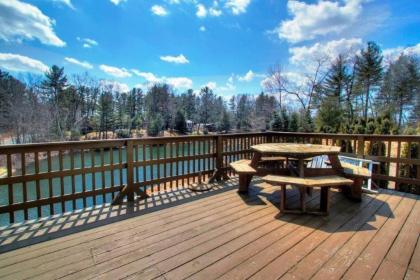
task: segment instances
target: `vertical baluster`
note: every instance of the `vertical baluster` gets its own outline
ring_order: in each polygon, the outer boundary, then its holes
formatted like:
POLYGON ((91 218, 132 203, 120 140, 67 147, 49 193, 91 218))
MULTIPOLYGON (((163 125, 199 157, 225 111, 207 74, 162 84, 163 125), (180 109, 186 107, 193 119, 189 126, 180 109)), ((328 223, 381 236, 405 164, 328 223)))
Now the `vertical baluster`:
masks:
MULTIPOLYGON (((149 144, 149 161, 152 161, 153 159, 153 145, 151 144, 149 144)), ((152 163, 150 163, 150 167, 149 171, 150 175, 150 180, 153 180, 154 178, 153 173, 153 169, 154 167, 152 163)), ((150 185, 152 192, 154 191, 154 185, 152 184, 150 185)))
POLYGON ((93 200, 93 204, 96 205, 96 193, 94 192, 96 189, 96 174, 94 170, 95 168, 95 150, 93 149, 90 150, 91 157, 91 161, 92 179, 92 184, 93 200))
MULTIPOLYGON (((143 182, 147 181, 146 180, 146 174, 147 176, 146 169, 146 164, 145 166, 146 158, 146 146, 144 143, 142 146, 143 155, 142 160, 143 158, 143 182)), ((144 187, 146 187, 145 185, 144 187)))
POLYGON ((170 187, 172 191, 173 188, 173 178, 174 174, 173 169, 174 164, 173 161, 173 157, 174 143, 170 143, 169 145, 170 145, 170 175, 171 178, 170 183, 170 187))
MULTIPOLYGON (((114 177, 114 146, 110 147, 110 158, 109 162, 110 168, 110 187, 114 187, 115 186, 114 177)), ((111 192, 111 200, 113 200, 115 196, 115 192, 111 192)))
MULTIPOLYGON (((197 143, 196 141, 192 142, 192 144, 193 150, 191 154, 191 146, 190 148, 191 143, 189 140, 188 145, 188 156, 193 156, 197 155, 197 149, 196 145, 197 143)), ((196 159, 193 159, 188 161, 188 173, 190 173, 190 168, 191 162, 192 160, 192 167, 193 171, 191 171, 195 174, 196 172, 196 159)), ((195 182, 196 181, 196 177, 194 174, 193 178, 193 182, 195 182)), ((189 182, 189 179, 188 180, 189 182)))
POLYGON ((119 146, 118 149, 119 166, 119 187, 122 188, 124 184, 123 177, 123 159, 122 146, 119 146))
MULTIPOLYGON (((52 170, 52 164, 51 151, 48 151, 47 154, 47 158, 48 172, 49 174, 52 170)), ((53 186, 52 179, 51 176, 48 180, 49 194, 50 202, 53 196, 53 186)), ((53 203, 50 203, 50 215, 54 215, 55 213, 54 207, 53 203)))
POLYGON ((163 156, 162 161, 163 168, 164 186, 164 190, 167 190, 167 159, 167 143, 165 143, 161 146, 163 146, 163 156))
MULTIPOLYGON (((157 152, 156 150, 157 160, 157 179, 160 179, 161 178, 160 173, 161 173, 160 170, 160 162, 161 164, 160 157, 160 150, 161 146, 162 145, 158 144, 156 146, 157 152)), ((158 191, 162 190, 161 189, 161 185, 162 184, 158 183, 158 191)))
POLYGON ((101 170, 101 178, 102 184, 101 188, 102 192, 102 199, 103 203, 106 203, 106 198, 105 185, 105 170, 104 172, 105 165, 104 152, 104 148, 101 148, 100 151, 101 170))
POLYGON ((139 148, 139 144, 138 144, 136 145, 135 146, 136 155, 135 160, 136 164, 135 168, 136 172, 135 171, 136 175, 135 176, 137 184, 139 182, 140 182, 139 166, 138 165, 140 160, 139 157, 139 153, 140 149, 139 148))
POLYGON ((178 160, 179 154, 179 142, 176 142, 176 174, 175 176, 177 177, 176 182, 176 187, 179 188, 179 182, 178 178, 179 172, 179 158, 178 160))
POLYGON ((62 175, 63 169, 64 171, 63 155, 63 151, 61 150, 59 150, 59 161, 60 179, 60 186, 61 204, 61 210, 63 214, 65 211, 65 202, 63 198, 64 194, 65 194, 64 183, 64 176, 62 175))
MULTIPOLYGON (((400 177, 399 172, 400 166, 400 162, 401 146, 401 140, 396 140, 398 141, 397 144, 397 158, 396 171, 396 175, 397 179, 400 177)), ((395 187, 396 190, 399 190, 399 182, 396 182, 395 187)))
POLYGON ((85 193, 86 191, 86 177, 85 154, 85 150, 83 149, 81 149, 80 154, 81 160, 82 178, 82 184, 83 202, 83 207, 86 208, 87 206, 85 193))
MULTIPOLYGON (((40 173, 39 158, 39 153, 37 152, 35 152, 35 173, 36 174, 38 175, 40 173)), ((40 180, 38 179, 36 179, 36 199, 39 200, 41 199, 40 180)), ((38 206, 37 209, 37 214, 38 218, 41 218, 42 215, 41 206, 38 206)))
MULTIPOLYGON (((75 167, 74 160, 74 150, 72 149, 70 149, 70 169, 73 173, 75 167)), ((75 194, 76 190, 75 183, 75 177, 74 172, 71 176, 71 193, 74 194, 75 194)), ((76 199, 73 199, 72 202, 72 206, 74 211, 76 208, 76 199)))
MULTIPOLYGON (((188 155, 187 166, 188 178, 187 176, 188 183, 190 182, 191 166, 191 141, 188 141, 187 144, 188 153, 186 154, 188 155)), ((193 159, 193 163, 194 165, 194 161, 193 159)))
MULTIPOLYGON (((21 153, 21 175, 24 176, 26 175, 26 162, 25 153, 21 153)), ((23 181, 22 183, 23 201, 25 204, 28 200, 27 195, 27 186, 26 181, 23 181)), ((28 210, 26 206, 25 205, 24 212, 24 219, 27 220, 28 220, 28 210)))
MULTIPOLYGON (((201 152, 201 145, 202 141, 198 141, 197 143, 198 147, 198 156, 200 157, 202 153, 201 152)), ((198 161, 198 172, 201 172, 202 171, 201 166, 201 160, 203 159, 199 158, 198 161)), ((202 178, 201 179, 202 181, 202 178)))
MULTIPOLYGON (((14 203, 14 199, 13 184, 8 183, 8 202, 9 206, 13 205, 14 203)), ((11 154, 7 154, 7 176, 8 178, 12 177, 12 163, 11 154)), ((12 209, 9 213, 9 219, 10 223, 14 223, 14 212, 12 209)))

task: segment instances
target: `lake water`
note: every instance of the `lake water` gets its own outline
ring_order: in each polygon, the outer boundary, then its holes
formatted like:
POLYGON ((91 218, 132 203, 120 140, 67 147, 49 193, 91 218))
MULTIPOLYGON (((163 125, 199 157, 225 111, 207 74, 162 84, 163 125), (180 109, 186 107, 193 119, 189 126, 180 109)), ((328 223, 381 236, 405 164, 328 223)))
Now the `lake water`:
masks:
MULTIPOLYGON (((101 172, 93 174, 88 172, 85 176, 86 188, 87 191, 92 190, 93 186, 97 189, 104 187, 117 186, 121 184, 126 184, 126 169, 122 169, 122 177, 120 174, 120 169, 114 171, 114 182, 111 182, 111 171, 105 171, 103 176, 101 172)), ((177 165, 168 163, 158 165, 134 168, 134 181, 139 182, 151 180, 153 174, 154 179, 158 178, 158 172, 162 178, 166 168, 166 175, 170 177, 171 171, 175 176, 177 165)), ((181 175, 188 172, 188 164, 191 173, 195 168, 195 172, 212 169, 214 160, 200 159, 198 160, 186 161, 178 163, 178 174, 181 175)), ((179 156, 191 154, 192 155, 208 153, 208 145, 204 143, 199 147, 190 146, 190 151, 188 151, 188 146, 180 144, 178 152, 179 156)), ((89 151, 84 155, 85 167, 91 167, 93 161, 95 166, 101 166, 101 151, 89 151)), ((113 161, 115 165, 120 162, 118 150, 105 150, 103 155, 105 164, 110 164, 111 153, 113 153, 113 161)), ((27 196, 27 201, 36 200, 36 181, 26 182, 27 196)), ((13 189, 14 203, 23 202, 23 184, 13 184, 13 189)), ((41 198, 45 198, 49 197, 49 188, 48 179, 40 180, 40 192, 41 198)), ((3 184, 0 188, 0 205, 8 205, 8 186, 3 184)), ((53 196, 57 196, 61 194, 60 177, 52 179, 52 184, 53 196)), ((73 209, 73 201, 67 201, 65 205, 66 211, 71 211, 77 209, 83 208, 83 198, 76 200, 76 208, 73 209)), ((67 176, 63 178, 64 184, 64 194, 70 194, 72 190, 72 176, 67 176)), ((76 192, 82 192, 83 180, 82 175, 74 176, 76 192)), ((152 152, 152 158, 157 159, 159 153, 160 158, 164 158, 164 149, 161 145, 161 148, 153 147, 152 152)), ((63 158, 63 170, 70 169, 71 165, 70 155, 64 153, 63 158)), ((74 168, 81 168, 81 153, 74 153, 74 168)), ((60 167, 59 161, 59 157, 52 157, 52 171, 59 171, 60 167)), ((48 161, 45 159, 39 161, 40 165, 40 172, 48 172, 48 161)), ((0 214, 0 225, 7 225, 9 222, 9 214, 0 214)), ((15 211, 15 222, 20 222, 24 220, 24 211, 15 211)), ((46 205, 41 207, 42 217, 50 215, 50 206, 46 205)), ((37 208, 33 208, 28 211, 29 219, 33 219, 37 218, 37 208)), ((34 163, 31 163, 26 166, 26 174, 33 174, 35 169, 34 163)), ((143 152, 140 148, 137 155, 133 154, 133 159, 143 161, 143 152)), ((105 203, 102 195, 96 195, 96 205, 105 203)), ((61 213, 61 203, 55 203, 54 208, 55 214, 61 213)), ((86 199, 87 208, 94 205, 93 196, 86 199)), ((145 154, 145 159, 149 160, 151 155, 148 147, 146 147, 145 154)), ((112 200, 112 195, 110 193, 105 196, 106 204, 112 200)), ((126 155, 125 150, 122 150, 122 162, 126 162, 126 155)), ((171 149, 168 145, 166 151, 166 156, 170 157, 171 153, 171 149)), ((17 169, 14 175, 20 175, 21 171, 17 169)), ((176 153, 175 149, 172 152, 175 157, 176 153)))

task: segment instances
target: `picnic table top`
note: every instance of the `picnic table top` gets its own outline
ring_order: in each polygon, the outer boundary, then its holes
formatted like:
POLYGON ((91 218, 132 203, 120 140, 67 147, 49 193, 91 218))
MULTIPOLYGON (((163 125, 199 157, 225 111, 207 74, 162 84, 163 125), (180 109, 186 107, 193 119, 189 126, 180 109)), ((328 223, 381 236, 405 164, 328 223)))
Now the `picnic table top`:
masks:
POLYGON ((322 155, 329 155, 338 154, 340 151, 340 147, 334 146, 321 145, 313 144, 307 144, 285 143, 267 143, 265 144, 260 144, 252 146, 251 147, 254 151, 259 152, 263 154, 273 154, 292 157, 300 158, 304 158, 322 155))

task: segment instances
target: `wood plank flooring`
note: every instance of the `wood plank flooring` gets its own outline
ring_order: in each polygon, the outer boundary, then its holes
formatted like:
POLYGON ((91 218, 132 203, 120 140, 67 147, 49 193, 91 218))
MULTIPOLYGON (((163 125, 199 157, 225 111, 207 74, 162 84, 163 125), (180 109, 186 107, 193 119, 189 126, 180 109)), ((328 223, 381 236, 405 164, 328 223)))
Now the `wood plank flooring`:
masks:
MULTIPOLYGON (((139 201, 134 205, 117 208, 108 206, 86 212, 69 214, 35 223, 28 223, 0 229, 0 279, 330 279, 420 279, 420 211, 419 196, 382 189, 379 195, 365 194, 361 203, 352 202, 335 190, 331 195, 331 211, 328 217, 304 215, 278 215, 279 190, 256 179, 251 187, 252 193, 247 196, 237 194, 237 178, 218 185, 212 191, 203 194, 193 193, 187 189, 162 192, 147 201, 139 201)), ((288 188, 288 204, 296 204, 300 201, 297 192, 288 188)), ((319 192, 315 191, 307 202, 310 207, 316 207, 319 202, 319 192)))

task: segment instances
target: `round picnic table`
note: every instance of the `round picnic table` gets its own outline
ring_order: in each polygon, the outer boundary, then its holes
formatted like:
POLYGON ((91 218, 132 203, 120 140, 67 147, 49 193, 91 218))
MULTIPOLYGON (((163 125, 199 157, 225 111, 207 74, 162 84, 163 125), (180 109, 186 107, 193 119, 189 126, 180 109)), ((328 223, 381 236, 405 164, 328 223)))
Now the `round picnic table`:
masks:
POLYGON ((311 158, 317 156, 321 156, 325 155, 328 156, 333 168, 339 171, 341 168, 340 162, 338 156, 340 151, 340 147, 314 144, 283 143, 267 143, 265 144, 259 144, 250 147, 254 152, 254 154, 251 162, 251 166, 255 168, 257 167, 258 163, 264 155, 271 155, 282 156, 286 158, 292 159, 296 159, 298 162, 297 176, 301 177, 305 177, 305 165, 304 163, 305 159, 311 158))

